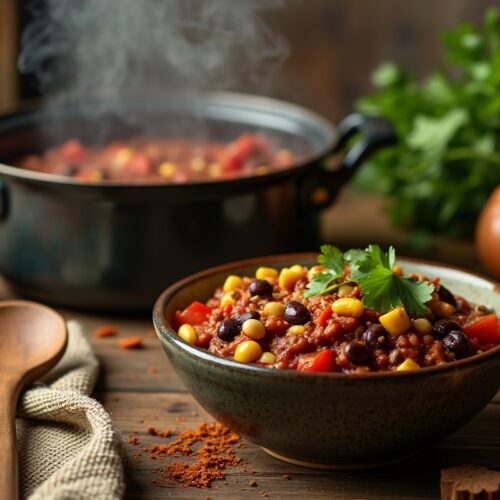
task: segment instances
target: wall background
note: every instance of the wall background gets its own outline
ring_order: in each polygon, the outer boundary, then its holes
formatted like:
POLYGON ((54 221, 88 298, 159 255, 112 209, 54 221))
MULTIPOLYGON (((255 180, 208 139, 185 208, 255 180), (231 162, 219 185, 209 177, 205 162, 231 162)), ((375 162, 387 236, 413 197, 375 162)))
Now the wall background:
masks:
MULTIPOLYGON (((418 75, 423 76, 440 60, 440 47, 439 38, 442 30, 453 26, 462 20, 480 23, 484 10, 494 2, 485 0, 287 0, 287 7, 276 13, 271 18, 272 26, 287 38, 290 46, 290 55, 277 76, 276 84, 269 94, 307 106, 337 122, 352 109, 354 100, 370 89, 369 74, 380 61, 392 59, 408 67, 418 75)), ((0 0, 0 106, 17 99, 37 95, 37 90, 30 78, 20 78, 16 71, 15 63, 18 47, 18 30, 16 26, 16 18, 21 25, 26 17, 26 0, 0 0)))

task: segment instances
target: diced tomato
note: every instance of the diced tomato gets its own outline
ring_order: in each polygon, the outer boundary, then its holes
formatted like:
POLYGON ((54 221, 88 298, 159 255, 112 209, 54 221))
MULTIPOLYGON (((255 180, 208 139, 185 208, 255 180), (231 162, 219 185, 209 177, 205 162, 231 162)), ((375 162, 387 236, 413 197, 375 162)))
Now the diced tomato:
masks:
POLYGON ((68 160, 74 160, 72 161, 83 160, 87 155, 87 151, 79 141, 75 139, 71 139, 66 142, 60 147, 59 152, 62 157, 68 160))
POLYGON ((151 169, 151 163, 149 159, 146 155, 139 153, 135 153, 128 163, 127 166, 127 172, 132 175, 141 176, 147 176, 151 169))
POLYGON ((479 344, 500 344, 500 326, 498 317, 494 313, 481 317, 472 323, 463 328, 465 334, 472 338, 477 338, 479 344))
POLYGON ((330 372, 337 371, 337 366, 335 362, 336 355, 335 351, 328 348, 316 353, 311 353, 299 356, 297 370, 307 372, 330 372))
POLYGON ((328 320, 332 315, 332 311, 331 307, 327 307, 321 314, 318 319, 318 325, 324 327, 328 321, 328 320))
POLYGON ((251 154, 255 148, 256 144, 255 138, 249 134, 243 134, 234 142, 228 147, 228 153, 221 162, 221 165, 224 172, 228 173, 240 169, 244 162, 251 154))
POLYGON ((176 319, 179 326, 183 324, 188 323, 192 325, 198 325, 206 321, 212 310, 211 308, 197 301, 195 301, 182 311, 176 311, 176 319))

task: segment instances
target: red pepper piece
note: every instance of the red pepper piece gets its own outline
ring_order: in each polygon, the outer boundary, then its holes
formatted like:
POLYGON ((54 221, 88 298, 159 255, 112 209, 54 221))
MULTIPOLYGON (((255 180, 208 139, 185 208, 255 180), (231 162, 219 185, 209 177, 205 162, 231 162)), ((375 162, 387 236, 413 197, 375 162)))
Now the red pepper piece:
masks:
POLYGON ((231 172, 240 169, 245 161, 252 153, 256 146, 255 138, 249 134, 243 134, 234 142, 228 146, 225 157, 222 161, 222 168, 224 172, 231 172))
POLYGON ((500 326, 498 317, 494 313, 482 317, 463 328, 465 334, 472 338, 477 338, 479 344, 500 344, 500 326))
POLYGON ((176 319, 179 326, 183 324, 188 323, 192 325, 198 325, 202 323, 207 320, 212 310, 211 308, 200 302, 195 301, 182 311, 176 311, 176 319))
POLYGON ((337 366, 335 362, 336 352, 330 349, 325 349, 317 353, 312 353, 304 355, 299 358, 297 370, 307 372, 330 372, 337 371, 337 366))
POLYGON ((321 314, 318 319, 318 325, 324 327, 328 321, 328 320, 332 315, 332 311, 331 307, 327 307, 321 314))

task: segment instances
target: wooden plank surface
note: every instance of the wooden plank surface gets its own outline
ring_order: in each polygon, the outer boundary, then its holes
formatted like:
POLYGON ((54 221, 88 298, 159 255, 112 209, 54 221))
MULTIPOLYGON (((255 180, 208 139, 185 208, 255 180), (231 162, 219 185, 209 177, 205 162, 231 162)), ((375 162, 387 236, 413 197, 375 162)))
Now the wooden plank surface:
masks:
POLYGON ((160 486, 151 483, 158 478, 157 470, 163 465, 178 459, 150 460, 145 453, 138 459, 132 458, 145 446, 155 443, 170 443, 173 438, 163 439, 149 435, 146 429, 150 425, 160 429, 168 428, 176 432, 196 428, 201 421, 213 421, 189 394, 160 392, 156 393, 129 392, 107 392, 96 394, 111 414, 117 428, 125 437, 136 431, 141 446, 126 444, 127 498, 213 498, 255 498, 264 490, 270 498, 301 497, 350 499, 355 498, 377 499, 436 498, 439 493, 439 474, 441 468, 470 462, 492 467, 500 468, 500 402, 492 403, 477 417, 461 430, 431 448, 424 450, 405 462, 380 469, 367 471, 343 472, 318 471, 288 464, 271 457, 258 447, 246 441, 237 454, 248 461, 248 473, 239 468, 229 469, 226 481, 216 483, 209 489, 185 488, 165 482, 160 486), (248 484, 253 479, 258 487, 249 488, 248 484), (282 479, 284 474, 291 476, 288 481, 282 479))

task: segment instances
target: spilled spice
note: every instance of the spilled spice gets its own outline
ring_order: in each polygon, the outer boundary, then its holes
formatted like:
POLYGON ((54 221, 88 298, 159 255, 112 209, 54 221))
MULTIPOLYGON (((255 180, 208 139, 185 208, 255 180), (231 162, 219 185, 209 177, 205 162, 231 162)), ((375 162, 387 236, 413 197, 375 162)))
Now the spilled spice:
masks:
POLYGON ((149 426, 147 429, 148 433, 155 436, 163 438, 167 438, 171 436, 172 435, 172 431, 171 430, 167 428, 168 429, 159 430, 152 426, 149 426))
POLYGON ((136 445, 140 444, 139 443, 138 439, 136 435, 133 434, 128 437, 128 443, 135 446, 136 445))
POLYGON ((119 345, 121 348, 128 349, 136 349, 142 347, 142 338, 139 336, 133 336, 135 337, 131 337, 120 339, 119 341, 119 345))
MULTIPOLYGON (((196 429, 189 429, 179 434, 177 438, 168 444, 156 443, 143 448, 144 452, 148 453, 150 459, 156 460, 171 457, 188 457, 188 460, 180 460, 165 464, 158 471, 160 481, 174 482, 186 486, 205 488, 209 487, 213 481, 225 479, 226 475, 225 468, 239 466, 245 464, 244 460, 236 455, 233 447, 241 438, 221 424, 204 422, 196 429)), ((150 434, 160 437, 168 437, 173 434, 168 428, 161 432, 151 426, 146 429, 150 434)), ((139 445, 131 435, 128 442, 139 445)))
POLYGON ((98 337, 105 337, 117 335, 118 331, 117 327, 113 325, 106 325, 99 327, 94 330, 94 334, 98 337))

